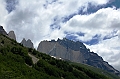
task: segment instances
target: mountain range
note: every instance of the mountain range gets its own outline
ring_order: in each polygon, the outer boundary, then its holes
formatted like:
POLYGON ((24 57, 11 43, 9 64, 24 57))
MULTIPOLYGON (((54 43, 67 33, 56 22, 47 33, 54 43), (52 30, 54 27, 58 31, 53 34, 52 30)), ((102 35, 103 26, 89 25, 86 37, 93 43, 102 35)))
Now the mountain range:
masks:
POLYGON ((11 31, 7 34, 8 33, 4 30, 3 26, 0 26, 0 34, 2 34, 7 36, 12 39, 16 40, 16 36, 14 32, 15 31, 11 31))
POLYGON ((93 52, 90 52, 90 49, 87 49, 85 45, 81 42, 77 41, 76 42, 71 40, 69 40, 65 38, 61 40, 59 38, 56 42, 55 40, 49 41, 44 41, 40 42, 40 43, 37 49, 40 52, 42 52, 52 56, 56 56, 55 57, 64 59, 69 60, 73 62, 76 62, 85 64, 93 66, 97 68, 99 68, 105 70, 109 72, 111 72, 117 75, 120 75, 120 72, 112 67, 112 66, 107 63, 109 62, 104 61, 102 57, 98 56, 98 54, 93 52))
MULTIPOLYGON (((114 68, 105 61, 101 58, 103 57, 98 56, 97 53, 91 52, 90 53, 90 49, 86 48, 86 47, 82 42, 69 40, 65 38, 64 39, 60 40, 62 39, 58 39, 57 41, 53 40, 49 41, 41 41, 37 49, 40 52, 50 55, 50 56, 55 58, 56 59, 57 59, 73 62, 85 64, 89 66, 91 66, 102 69, 103 70, 105 70, 109 72, 117 75, 120 76, 120 72, 114 68)), ((33 44, 29 38, 27 41, 24 39, 23 39, 20 45, 22 46, 22 45, 31 49, 29 49, 30 53, 32 49, 33 54, 32 52, 32 54, 34 55, 38 54, 33 52, 35 49, 33 51, 34 46, 33 48, 33 44)), ((5 30, 4 30, 2 26, 0 26, 0 34, 5 35, 5 37, 7 37, 11 39, 16 40, 16 35, 15 37, 14 31, 11 31, 7 34, 5 30)), ((1 39, 1 43, 2 47, 5 45, 3 44, 7 42, 5 40, 4 43, 1 39)), ((11 53, 12 51, 16 51, 16 52, 12 52, 15 53, 17 52, 17 47, 16 49, 15 47, 15 50, 11 48, 11 49, 11 53)), ((15 42, 12 42, 13 45, 18 45, 13 43, 15 42)), ((8 45, 8 49, 9 47, 10 48, 9 46, 11 45, 8 45)), ((21 56, 22 51, 20 54, 21 56)), ((9 51, 7 48, 6 52, 7 50, 9 51)), ((3 39, 2 36, 1 38, 3 39)), ((30 63, 29 61, 28 64, 30 63)), ((6 40, 8 40, 7 38, 6 40)))

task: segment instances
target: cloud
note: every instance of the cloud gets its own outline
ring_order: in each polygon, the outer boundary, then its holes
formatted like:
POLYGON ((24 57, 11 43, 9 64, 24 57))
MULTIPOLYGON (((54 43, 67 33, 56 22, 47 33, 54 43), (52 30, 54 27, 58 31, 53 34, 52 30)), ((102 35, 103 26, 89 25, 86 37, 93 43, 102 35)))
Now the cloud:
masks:
POLYGON ((120 31, 119 33, 120 27, 120 9, 116 9, 115 7, 111 8, 110 7, 106 8, 102 8, 93 13, 89 14, 89 13, 84 15, 79 12, 81 10, 86 13, 89 7, 89 3, 95 6, 94 7, 94 8, 98 6, 107 4, 110 1, 108 0, 59 0, 19 0, 18 4, 9 5, 16 7, 9 14, 8 11, 7 13, 5 0, 0 0, 0 8, 1 10, 0 14, 0 18, 3 18, 2 20, 0 19, 0 23, 4 26, 8 33, 11 29, 15 31, 17 37, 17 41, 20 42, 23 38, 30 39, 34 42, 36 48, 41 39, 42 40, 48 40, 61 38, 65 37, 74 38, 74 40, 79 40, 85 43, 86 42, 91 43, 93 44, 87 45, 90 49, 96 52, 112 65, 118 69, 120 69, 119 67, 119 63, 120 61, 118 60, 120 55, 118 50, 120 43, 119 45, 120 31), (94 44, 92 42, 93 40, 94 44), (117 61, 114 60, 117 59, 117 61))
POLYGON ((120 69, 119 65, 120 61, 118 60, 120 60, 119 55, 120 57, 120 50, 119 52, 120 45, 119 40, 120 42, 120 16, 119 18, 120 13, 120 9, 112 8, 104 8, 97 11, 98 12, 88 15, 77 15, 73 16, 70 20, 65 23, 64 23, 62 28, 66 31, 70 33, 75 34, 72 36, 76 36, 77 33, 80 32, 84 33, 84 35, 82 36, 77 35, 76 39, 76 40, 80 40, 84 42, 84 43, 88 43, 88 42, 92 45, 85 45, 93 51, 97 53, 104 58, 105 61, 107 61, 116 68, 119 69, 120 69), (93 39, 96 39, 97 41, 97 43, 95 44, 91 43, 96 40, 93 39))
POLYGON ((63 29, 65 29, 65 31, 73 32, 75 33, 80 32, 84 33, 84 36, 81 37, 81 36, 77 38, 79 39, 86 42, 87 41, 93 40, 92 39, 96 34, 101 36, 100 40, 104 38, 106 36, 111 36, 109 35, 114 33, 113 32, 118 30, 119 29, 119 25, 120 17, 119 18, 120 11, 119 9, 117 10, 113 8, 104 8, 97 11, 98 12, 88 15, 76 15, 64 24, 63 25, 63 29))
POLYGON ((120 41, 119 43, 120 39, 117 35, 116 37, 114 37, 110 39, 100 41, 98 44, 89 46, 90 45, 86 45, 87 47, 91 49, 91 51, 97 52, 98 54, 104 58, 104 60, 109 62, 109 64, 110 64, 115 67, 115 68, 120 70, 120 65, 119 67, 120 63, 120 50, 119 52, 120 46, 120 41))
POLYGON ((0 0, 0 24, 3 25, 4 23, 4 21, 6 17, 4 17, 8 14, 6 8, 5 9, 6 5, 7 4, 3 1, 5 0, 0 0))
MULTIPOLYGON (((68 1, 64 0, 49 0, 43 1, 45 0, 40 1, 36 0, 32 1, 26 0, 20 0, 16 6, 16 8, 10 13, 6 16, 5 25, 7 27, 6 29, 7 31, 14 30, 17 35, 17 40, 20 41, 21 41, 22 38, 26 37, 26 39, 31 39, 34 43, 44 39, 51 39, 65 36, 61 30, 56 29, 56 26, 60 28, 61 23, 64 17, 74 13, 78 11, 78 10, 81 6, 85 6, 83 4, 87 5, 86 4, 90 1, 86 0, 85 1, 77 0, 73 1, 73 0, 68 1), (62 33, 58 35, 54 35, 56 33, 53 32, 59 31, 62 33), (50 25, 51 25, 53 24, 55 25, 51 27, 54 28, 55 28, 55 29, 51 29, 50 25), (55 20, 56 16, 57 18, 55 22, 55 20), (72 5, 75 4, 74 6, 72 5), (50 34, 54 34, 52 35, 50 34)), ((92 0, 91 2, 94 2, 98 4, 104 4, 108 1, 104 0, 96 2, 96 0, 92 0)), ((12 6, 16 5, 14 4, 15 5, 10 5, 12 6)), ((8 4, 10 4, 9 2, 8 4)))

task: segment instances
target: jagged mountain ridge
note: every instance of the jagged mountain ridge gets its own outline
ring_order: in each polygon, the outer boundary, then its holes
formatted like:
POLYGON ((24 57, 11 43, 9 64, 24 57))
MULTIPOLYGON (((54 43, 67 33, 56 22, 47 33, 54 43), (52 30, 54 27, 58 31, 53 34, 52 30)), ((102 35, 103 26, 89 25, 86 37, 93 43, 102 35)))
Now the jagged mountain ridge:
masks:
MULTIPOLYGON (((11 31, 7 34, 8 33, 4 30, 3 26, 0 26, 0 34, 6 35, 7 36, 12 39, 16 40, 16 36, 14 32, 15 31, 11 31)), ((22 39, 21 44, 23 44, 23 46, 30 48, 34 48, 33 44, 29 38, 26 42, 25 38, 23 38, 23 41, 22 39)))
POLYGON ((69 40, 65 38, 62 40, 58 39, 57 41, 51 40, 53 41, 44 41, 40 42, 40 43, 37 50, 44 53, 49 54, 49 55, 65 59, 75 62, 77 62, 87 64, 95 67, 100 68, 107 71, 111 72, 115 74, 120 75, 120 72, 119 71, 115 69, 105 61, 104 61, 102 57, 98 56, 96 53, 92 52, 91 53, 89 48, 88 50, 85 45, 82 43, 78 41, 76 42, 69 40))
POLYGON ((63 60, 59 60, 51 57, 50 56, 39 52, 34 49, 24 47, 24 46, 19 43, 18 43, 14 40, 10 39, 8 36, 1 34, 0 35, 0 61, 1 59, 0 68, 0 79, 18 79, 16 78, 23 79, 118 79, 120 78, 114 75, 99 69, 85 65, 69 62, 63 60), (30 55, 29 57, 29 54, 33 55, 39 59, 39 61, 35 64, 32 60, 30 55))
MULTIPOLYGON (((104 61, 103 61, 102 57, 100 57, 96 54, 94 52, 90 52, 90 50, 85 47, 83 43, 79 42, 75 42, 67 39, 63 39, 63 40, 58 39, 57 41, 51 40, 53 41, 43 41, 46 42, 46 47, 44 47, 44 43, 40 48, 41 50, 41 48, 44 49, 44 53, 47 49, 47 53, 48 51, 50 56, 51 55, 58 57, 56 56, 63 58, 63 59, 67 59, 75 62, 79 62, 90 65, 100 68, 100 67, 104 67, 100 69, 103 69, 116 74, 119 75, 119 71, 116 70, 106 62, 104 61), (102 65, 99 63, 97 63, 98 61, 99 60, 104 62, 104 65, 102 65), (61 51, 58 51, 63 53, 59 53, 61 54, 60 57, 58 52, 56 54, 56 51, 59 50, 61 51), (94 57, 95 60, 93 62, 93 57, 94 57), (52 47, 52 48, 50 51, 49 49, 52 47), (83 54, 79 52, 83 52, 84 54, 83 54), (50 48, 47 48, 48 45, 50 48), (86 54, 87 53, 92 53, 90 54, 86 54), (61 50, 62 48, 64 50, 61 50), (50 44, 47 43, 49 42, 50 44), (81 49, 80 51, 78 50, 81 49), (94 55, 92 56, 90 55, 94 55), (59 48, 56 48, 57 47, 59 48), (75 53, 77 54, 74 54, 75 53)), ((2 26, 1 25, 0 33, 5 35, 8 36, 8 35, 5 30, 4 30, 2 26)), ((39 46, 38 49, 39 51, 39 46)))
POLYGON ((12 39, 16 40, 16 36, 14 32, 15 31, 11 31, 7 34, 8 33, 4 30, 3 26, 0 26, 0 34, 2 34, 7 36, 12 39))
POLYGON ((0 26, 0 34, 7 35, 6 31, 3 29, 3 26, 0 26))
POLYGON ((21 44, 23 44, 23 46, 30 48, 34 48, 33 44, 29 38, 26 42, 26 39, 24 37, 23 40, 22 39, 21 44))

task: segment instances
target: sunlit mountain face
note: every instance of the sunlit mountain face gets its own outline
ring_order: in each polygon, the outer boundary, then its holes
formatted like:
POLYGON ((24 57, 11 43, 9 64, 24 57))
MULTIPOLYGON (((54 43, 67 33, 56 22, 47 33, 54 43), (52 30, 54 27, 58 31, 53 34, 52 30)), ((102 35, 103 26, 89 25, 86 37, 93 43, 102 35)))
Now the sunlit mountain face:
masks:
POLYGON ((20 0, 1 0, 0 2, 4 7, 5 5, 5 11, 3 6, 2 10, 0 14, 1 15, 0 18, 4 18, 4 22, 1 22, 1 19, 0 21, 4 26, 6 31, 14 30, 16 34, 17 38, 17 41, 20 42, 23 38, 30 39, 33 41, 35 47, 37 48, 39 42, 43 40, 49 40, 53 39, 57 40, 58 38, 62 39, 63 38, 67 38, 76 41, 80 41, 84 43, 89 48, 93 51, 97 53, 101 56, 112 65, 116 68, 120 70, 120 54, 119 50, 120 46, 120 18, 120 0, 70 0, 20 0), (7 3, 4 5, 1 3, 3 2, 7 3), (8 14, 4 14, 7 10, 8 14))

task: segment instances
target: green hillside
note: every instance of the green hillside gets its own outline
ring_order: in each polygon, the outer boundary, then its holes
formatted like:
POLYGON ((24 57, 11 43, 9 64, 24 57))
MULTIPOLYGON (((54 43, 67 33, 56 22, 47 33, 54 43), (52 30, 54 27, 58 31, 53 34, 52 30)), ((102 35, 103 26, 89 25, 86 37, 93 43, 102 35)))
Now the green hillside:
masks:
POLYGON ((0 79, 120 79, 120 78, 116 76, 102 70, 89 66, 81 64, 73 63, 62 60, 55 59, 51 57, 50 56, 39 52, 34 49, 22 47, 24 46, 19 43, 3 35, 0 35, 0 79), (36 56, 39 60, 37 63, 33 64, 32 59, 28 54, 36 56))

